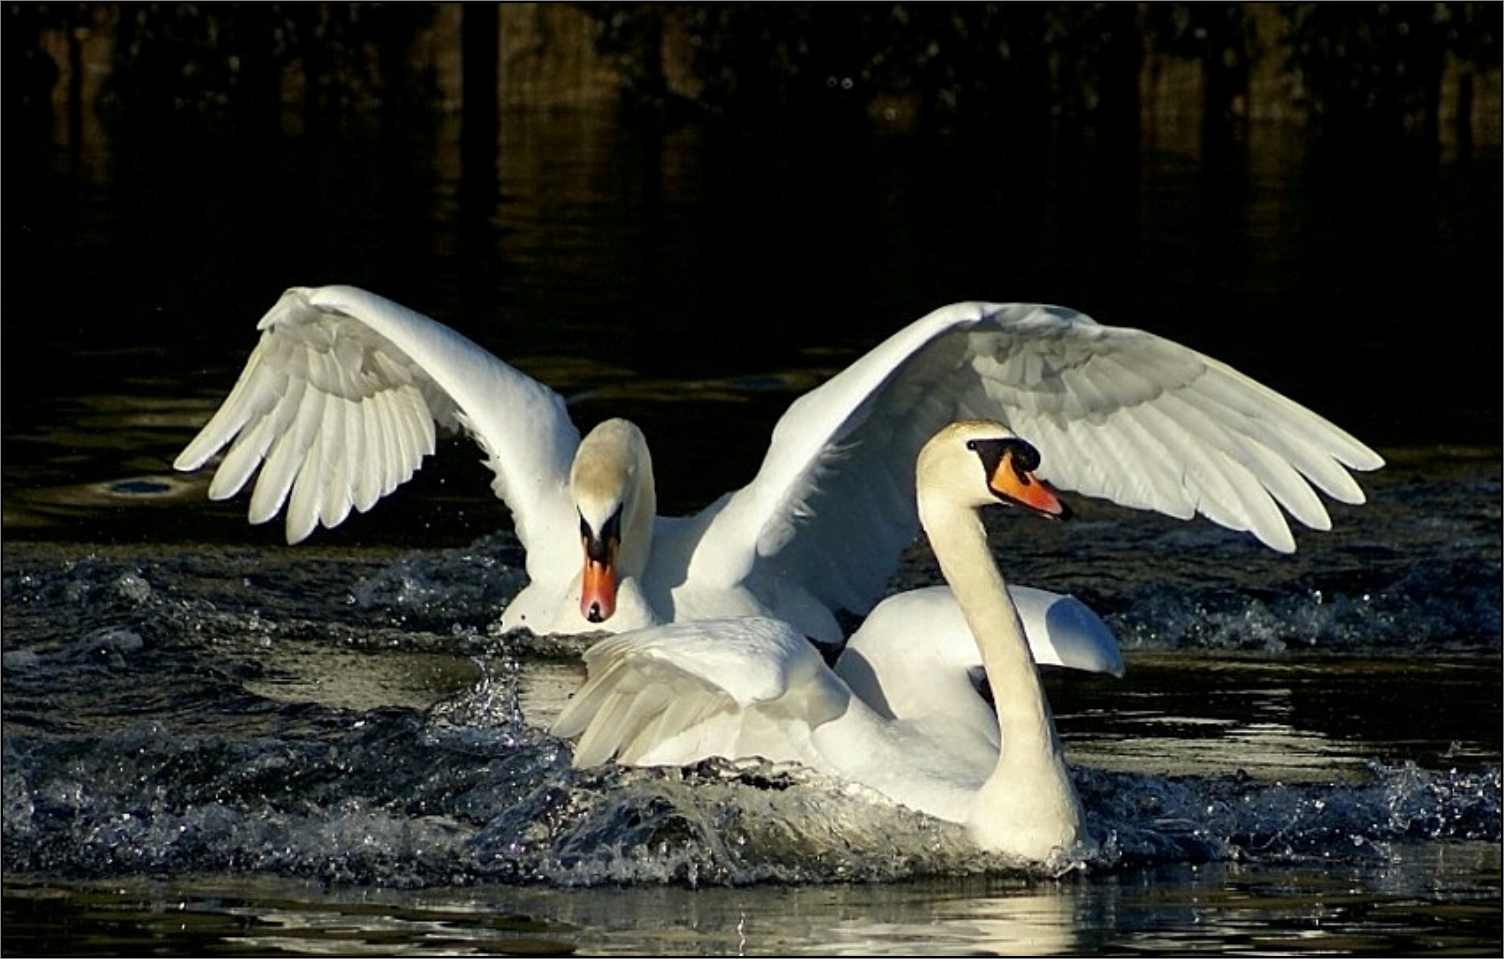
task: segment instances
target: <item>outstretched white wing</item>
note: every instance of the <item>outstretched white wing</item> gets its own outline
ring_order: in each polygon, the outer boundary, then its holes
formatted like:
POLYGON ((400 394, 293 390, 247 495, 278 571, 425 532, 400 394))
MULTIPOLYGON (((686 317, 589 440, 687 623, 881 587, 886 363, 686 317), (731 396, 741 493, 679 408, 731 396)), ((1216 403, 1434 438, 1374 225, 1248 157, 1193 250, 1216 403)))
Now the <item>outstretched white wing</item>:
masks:
POLYGON ((173 464, 180 470, 196 470, 222 449, 226 451, 208 491, 214 500, 235 496, 259 469, 248 512, 251 523, 268 522, 286 505, 286 536, 291 544, 306 538, 318 524, 335 527, 354 509, 364 511, 409 478, 435 449, 435 426, 464 429, 480 444, 495 475, 493 487, 510 509, 531 570, 538 563, 568 564, 549 553, 574 548, 575 517, 567 495, 568 467, 579 437, 559 396, 449 328, 380 296, 348 286, 289 289, 260 321, 261 339, 228 398, 173 464))
POLYGON ((1328 529, 1331 522, 1317 490, 1345 503, 1361 503, 1365 496, 1348 471, 1376 469, 1383 459, 1331 422, 1218 361, 1146 331, 1105 326, 1067 308, 1029 304, 959 303, 937 310, 895 334, 826 383, 795 401, 779 423, 757 477, 729 500, 703 541, 703 567, 750 580, 773 570, 799 570, 799 585, 819 602, 860 612, 871 607, 918 530, 912 474, 918 449, 941 425, 963 416, 998 419, 1038 447, 1043 459, 1037 474, 1064 489, 1182 518, 1199 514, 1231 529, 1246 530, 1277 551, 1296 548, 1285 514, 1314 529, 1328 529))

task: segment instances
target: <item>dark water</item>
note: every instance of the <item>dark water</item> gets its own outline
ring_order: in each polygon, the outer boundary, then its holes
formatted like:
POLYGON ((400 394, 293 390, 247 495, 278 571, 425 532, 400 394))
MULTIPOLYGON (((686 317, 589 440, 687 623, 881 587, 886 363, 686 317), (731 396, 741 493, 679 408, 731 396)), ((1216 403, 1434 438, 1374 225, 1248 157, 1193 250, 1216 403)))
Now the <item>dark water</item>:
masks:
MULTIPOLYGON (((208 124, 163 130, 121 129, 82 149, 37 146, 7 156, 4 421, 3 841, 5 950, 62 953, 1043 953, 1372 952, 1496 954, 1500 948, 1500 165, 1497 153, 1439 160, 1315 147, 1290 130, 1262 129, 1214 160, 1165 133, 1129 164, 1084 136, 1038 144, 893 135, 722 137, 701 131, 633 132, 600 115, 508 117, 495 189, 460 165, 449 127, 396 135, 374 123, 262 136, 208 124), (1013 579, 1076 594, 1099 610, 1123 640, 1126 678, 1049 677, 1051 696, 1101 854, 1056 874, 1008 872, 972 853, 957 831, 798 770, 714 764, 676 771, 569 770, 567 747, 541 732, 578 680, 577 646, 497 636, 490 623, 520 584, 520 559, 469 444, 451 441, 411 484, 369 513, 289 550, 277 525, 247 527, 242 502, 207 504, 203 478, 171 474, 168 462, 224 394, 254 341, 254 322, 286 285, 360 283, 447 321, 574 397, 581 422, 625 412, 647 429, 670 509, 691 509, 747 477, 788 400, 909 319, 957 298, 1056 301, 1192 343, 1323 412, 1381 450, 1390 465, 1363 480, 1368 505, 1335 508, 1332 533, 1299 533, 1299 552, 1281 557, 1231 533, 1077 500, 1072 524, 999 523, 1013 579)), ((927 557, 915 553, 902 583, 933 581, 927 557)))

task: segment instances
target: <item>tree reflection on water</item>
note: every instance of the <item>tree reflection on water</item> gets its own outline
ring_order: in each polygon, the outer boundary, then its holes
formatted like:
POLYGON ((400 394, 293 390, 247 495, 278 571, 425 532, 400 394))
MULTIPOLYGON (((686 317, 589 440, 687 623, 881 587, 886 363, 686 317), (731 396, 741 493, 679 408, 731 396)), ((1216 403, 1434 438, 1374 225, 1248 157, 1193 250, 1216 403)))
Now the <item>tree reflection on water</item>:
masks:
POLYGON ((497 76, 503 101, 541 105, 618 100, 639 112, 680 119, 712 116, 749 129, 813 119, 821 123, 907 120, 943 126, 1003 123, 1017 130, 1043 130, 1053 122, 1084 123, 1109 136, 1135 136, 1142 118, 1191 104, 1211 138, 1226 136, 1247 118, 1301 119, 1345 136, 1358 132, 1437 143, 1498 139, 1498 112, 1479 102, 1500 66, 1501 7, 1490 3, 1394 4, 988 4, 966 3, 832 4, 617 3, 512 5, 456 4, 84 4, 9 4, 5 10, 7 106, 43 113, 56 101, 71 111, 277 113, 284 104, 301 104, 306 114, 377 106, 410 114, 448 107, 461 98, 495 99, 483 79, 497 76), (106 79, 90 91, 93 73, 106 79))

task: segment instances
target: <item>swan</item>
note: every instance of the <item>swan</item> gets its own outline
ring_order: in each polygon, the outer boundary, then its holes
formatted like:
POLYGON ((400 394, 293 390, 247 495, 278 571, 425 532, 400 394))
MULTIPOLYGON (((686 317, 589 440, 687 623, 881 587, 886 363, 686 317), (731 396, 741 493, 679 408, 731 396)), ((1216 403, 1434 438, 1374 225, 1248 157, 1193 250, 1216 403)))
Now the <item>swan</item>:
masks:
POLYGON ((967 420, 944 426, 920 451, 916 468, 918 511, 938 564, 964 618, 965 630, 942 629, 899 637, 891 630, 855 632, 832 670, 796 628, 778 619, 746 617, 651 627, 603 638, 584 653, 588 679, 554 720, 552 734, 576 741, 573 764, 584 769, 612 759, 628 765, 683 765, 713 757, 794 762, 865 786, 917 811, 965 826, 980 849, 1036 862, 1089 848, 1083 816, 1019 613, 989 548, 979 509, 996 502, 1019 504, 1050 516, 1064 508, 1049 489, 1033 477, 1038 452, 999 422, 967 420), (971 686, 967 672, 979 661, 995 697, 995 715, 971 686))
POLYGON ((286 508, 286 539, 292 544, 371 506, 408 479, 435 448, 435 427, 464 430, 480 445, 524 551, 528 583, 501 613, 500 627, 546 634, 613 632, 678 621, 757 615, 783 620, 817 641, 837 646, 845 637, 837 613, 866 614, 881 595, 918 528, 913 489, 913 458, 934 429, 961 416, 989 416, 1029 436, 1049 464, 1040 476, 1057 487, 1187 519, 1199 514, 1287 553, 1296 546, 1285 514, 1312 529, 1331 528, 1320 492, 1342 503, 1362 503, 1365 496, 1350 472, 1376 469, 1384 462, 1374 451, 1320 416, 1210 357, 1147 332, 1101 325, 1068 307, 958 302, 913 321, 822 385, 797 398, 775 426, 760 468, 748 483, 688 517, 658 516, 653 464, 641 430, 624 419, 607 419, 581 437, 561 396, 446 326, 374 293, 348 286, 290 288, 259 321, 260 340, 228 396, 173 464, 191 472, 223 453, 208 489, 210 499, 232 498, 256 475, 247 510, 250 523, 265 523, 286 508))

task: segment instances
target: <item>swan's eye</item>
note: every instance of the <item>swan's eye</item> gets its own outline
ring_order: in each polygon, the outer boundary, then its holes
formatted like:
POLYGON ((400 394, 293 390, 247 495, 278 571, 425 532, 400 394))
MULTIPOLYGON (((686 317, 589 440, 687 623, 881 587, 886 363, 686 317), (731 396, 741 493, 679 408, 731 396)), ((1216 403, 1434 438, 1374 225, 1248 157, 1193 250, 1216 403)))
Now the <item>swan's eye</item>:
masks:
POLYGON ((588 521, 580 513, 580 536, 587 541, 619 541, 621 526, 621 510, 619 507, 602 526, 598 536, 588 521))
POLYGON ((988 476, 992 476, 996 471, 1004 455, 1011 454, 1010 463, 1015 473, 1022 480, 1027 481, 1025 474, 1036 470, 1039 466, 1041 458, 1036 448, 1022 439, 1012 437, 993 439, 975 439, 967 441, 967 448, 977 454, 981 460, 988 476))
POLYGON ((603 540, 619 542, 621 533, 621 508, 618 508, 608 519, 603 526, 601 533, 601 537, 603 540))
POLYGON ((1005 449, 1012 453, 1012 461, 1016 469, 1026 472, 1033 472, 1039 468, 1041 461, 1041 457, 1037 449, 1031 444, 1021 439, 1014 438, 1009 440, 1002 441, 1005 445, 1005 449))

